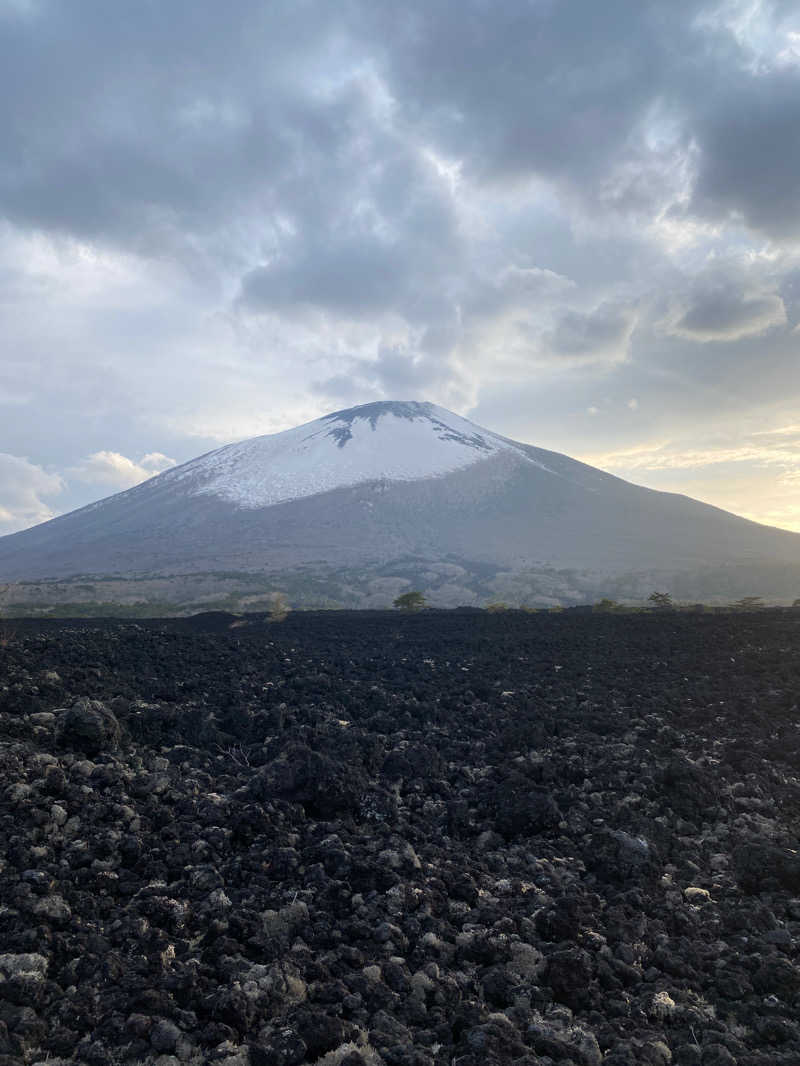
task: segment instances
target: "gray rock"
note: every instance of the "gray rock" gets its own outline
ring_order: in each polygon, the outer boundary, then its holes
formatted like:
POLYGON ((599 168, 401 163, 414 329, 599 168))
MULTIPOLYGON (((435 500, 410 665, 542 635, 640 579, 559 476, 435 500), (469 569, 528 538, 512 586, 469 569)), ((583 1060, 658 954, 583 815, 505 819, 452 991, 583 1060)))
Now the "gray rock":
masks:
POLYGON ((36 953, 24 953, 22 954, 6 954, 0 955, 0 972, 7 978, 18 976, 38 976, 42 978, 46 975, 48 967, 48 960, 43 955, 36 953))
POLYGON ((724 1045, 717 1043, 707 1045, 703 1050, 702 1059, 702 1066, 736 1066, 736 1059, 733 1055, 724 1045))
POLYGON ((53 895, 37 900, 32 909, 34 914, 38 917, 45 918, 52 923, 59 926, 67 925, 71 918, 71 908, 61 896, 53 895))
POLYGON ((89 755, 117 749, 119 745, 121 734, 120 726, 114 714, 100 701, 83 698, 79 700, 71 707, 59 710, 56 725, 56 742, 62 747, 73 749, 89 755))
POLYGON ((793 938, 787 929, 782 928, 772 930, 768 930, 764 935, 764 940, 767 942, 783 948, 791 948, 793 942, 793 938))
POLYGON ((174 1051, 181 1036, 181 1031, 174 1023, 166 1019, 161 1019, 155 1023, 150 1032, 150 1042, 154 1049, 160 1052, 169 1053, 174 1051))
POLYGON ((747 843, 737 848, 734 854, 734 861, 737 879, 744 892, 754 894, 774 888, 792 891, 800 890, 800 855, 795 851, 775 846, 771 844, 747 843))
POLYGON ((632 836, 623 831, 603 828, 592 836, 591 851, 587 858, 587 865, 604 879, 622 882, 636 881, 647 878, 653 879, 660 873, 661 864, 655 848, 644 838, 632 836))
POLYGON ((55 721, 56 715, 52 712, 37 712, 30 715, 30 721, 32 725, 47 727, 52 726, 55 721))

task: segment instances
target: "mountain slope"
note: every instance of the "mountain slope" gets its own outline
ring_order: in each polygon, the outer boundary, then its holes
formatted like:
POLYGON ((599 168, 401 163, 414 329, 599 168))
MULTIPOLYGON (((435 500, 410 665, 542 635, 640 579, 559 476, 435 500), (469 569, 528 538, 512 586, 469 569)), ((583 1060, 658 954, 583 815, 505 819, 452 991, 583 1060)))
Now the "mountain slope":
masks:
POLYGON ((407 558, 507 571, 574 568, 607 576, 638 572, 685 573, 712 567, 800 566, 800 536, 754 523, 688 498, 641 488, 561 455, 504 438, 432 404, 386 402, 341 411, 288 431, 229 445, 170 470, 134 488, 21 533, 0 538, 0 580, 61 579, 76 575, 188 574, 213 571, 288 572, 304 565, 335 569, 384 565, 407 558))

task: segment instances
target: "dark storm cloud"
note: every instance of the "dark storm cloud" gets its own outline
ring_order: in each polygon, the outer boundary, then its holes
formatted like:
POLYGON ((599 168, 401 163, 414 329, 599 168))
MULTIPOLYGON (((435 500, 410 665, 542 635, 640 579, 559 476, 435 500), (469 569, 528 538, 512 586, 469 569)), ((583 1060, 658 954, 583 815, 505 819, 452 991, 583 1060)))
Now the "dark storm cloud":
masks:
POLYGON ((434 323, 443 302, 453 304, 453 264, 471 253, 460 243, 445 181, 423 154, 427 147, 458 162, 472 181, 542 177, 599 210, 652 211, 676 193, 671 180, 694 137, 700 166, 691 210, 707 216, 737 211, 750 223, 777 233, 787 212, 798 218, 797 72, 761 78, 743 72, 732 35, 695 17, 707 7, 701 0, 576 2, 412 0, 401 7, 387 0, 261 4, 246 0, 224 7, 206 0, 163 5, 85 0, 77 6, 43 2, 0 20, 0 212, 17 224, 113 243, 141 252, 241 267, 243 307, 282 309, 301 304, 367 314, 392 307, 423 326, 434 323))
POLYGON ((740 217, 747 225, 765 232, 779 242, 800 235, 800 66, 754 75, 742 75, 697 116, 694 129, 699 149, 698 173, 691 208, 697 213, 716 219, 731 215, 740 217))
MULTIPOLYGON (((322 2, 260 4, 246 0, 224 7, 208 2, 163 5, 85 1, 77 5, 40 3, 28 17, 6 15, 0 26, 0 122, 5 151, 0 169, 0 205, 6 216, 21 223, 155 249, 255 213, 265 228, 273 215, 288 211, 301 230, 336 213, 351 190, 340 179, 341 164, 369 169, 383 150, 354 84, 354 71, 372 69, 386 79, 396 113, 428 144, 463 161, 474 177, 546 177, 621 204, 659 195, 664 152, 647 150, 644 138, 656 104, 684 105, 695 85, 719 80, 717 68, 728 52, 693 25, 701 0, 673 4, 585 0, 568 4, 513 1, 489 7, 483 0, 348 4, 340 9, 322 2)), ((743 82, 739 127, 730 130, 722 117, 702 117, 695 125, 704 158, 698 205, 725 204, 747 194, 748 176, 724 178, 742 162, 731 153, 739 132, 757 123, 760 109, 791 104, 790 80, 772 93, 743 82)), ((776 159, 775 143, 790 131, 791 113, 762 139, 766 158, 776 159)), ((411 216, 404 224, 422 226, 423 219, 411 216)), ((785 189, 779 202, 791 203, 791 190, 785 189)))
POLYGON ((668 5, 615 0, 600 5, 590 0, 570 3, 522 2, 489 5, 483 0, 468 0, 457 5, 446 0, 405 5, 400 16, 393 4, 375 4, 372 23, 376 39, 387 42, 385 52, 390 81, 407 116, 454 156, 466 159, 471 172, 478 177, 527 177, 534 173, 563 178, 571 184, 608 172, 610 162, 628 153, 653 103, 671 79, 693 77, 692 55, 703 45, 690 31, 691 19, 702 4, 688 0, 668 5))
POLYGON ((268 15, 259 3, 239 2, 234 11, 212 3, 108 4, 87 0, 75 5, 40 3, 29 15, 0 19, 0 127, 5 145, 0 170, 0 210, 15 222, 85 237, 116 241, 155 252, 182 236, 207 232, 257 208, 274 206, 281 184, 299 168, 298 156, 326 154, 339 139, 334 127, 342 121, 340 101, 318 94, 312 78, 319 48, 328 46, 330 22, 322 8, 309 20, 304 4, 272 3, 268 15))

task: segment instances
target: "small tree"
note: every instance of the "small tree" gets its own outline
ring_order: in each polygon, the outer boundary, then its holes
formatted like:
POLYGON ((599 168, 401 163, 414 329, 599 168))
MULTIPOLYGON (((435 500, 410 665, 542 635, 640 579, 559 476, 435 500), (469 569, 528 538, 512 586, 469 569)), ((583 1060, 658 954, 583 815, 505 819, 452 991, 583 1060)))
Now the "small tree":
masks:
POLYGON ((423 593, 417 590, 412 590, 398 596, 393 602, 393 606, 397 609, 408 611, 416 611, 426 607, 426 601, 423 593))
POLYGON ((616 601, 608 598, 602 598, 600 601, 593 605, 593 610, 599 612, 611 612, 618 609, 619 605, 616 601))
POLYGON ((508 604, 501 602, 491 602, 486 607, 486 611, 490 613, 501 613, 509 610, 508 604))
POLYGON ((796 598, 793 602, 791 606, 796 609, 800 607, 800 598, 796 598))
POLYGON ((734 609, 744 611, 760 609, 764 607, 763 599, 759 596, 746 596, 734 602, 730 606, 734 609))
POLYGON ((670 610, 674 608, 674 603, 670 594, 665 592, 654 591, 648 598, 648 600, 656 610, 670 610))

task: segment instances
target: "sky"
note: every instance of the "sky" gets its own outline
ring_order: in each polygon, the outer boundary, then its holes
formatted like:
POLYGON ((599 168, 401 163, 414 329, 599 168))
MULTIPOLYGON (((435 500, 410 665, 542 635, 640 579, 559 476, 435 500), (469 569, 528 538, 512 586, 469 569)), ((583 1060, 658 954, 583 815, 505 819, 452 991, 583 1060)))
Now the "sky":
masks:
POLYGON ((339 409, 380 399, 430 399, 504 435, 571 455, 639 484, 686 494, 757 520, 800 532, 800 8, 784 0, 502 0, 228 0, 73 0, 0 0, 0 534, 13 532, 122 489, 229 441, 279 431, 339 409))

